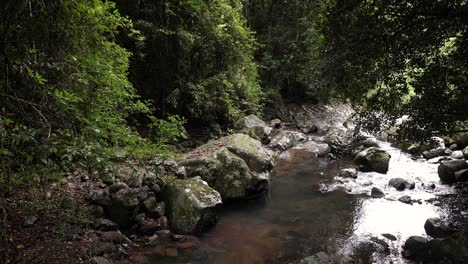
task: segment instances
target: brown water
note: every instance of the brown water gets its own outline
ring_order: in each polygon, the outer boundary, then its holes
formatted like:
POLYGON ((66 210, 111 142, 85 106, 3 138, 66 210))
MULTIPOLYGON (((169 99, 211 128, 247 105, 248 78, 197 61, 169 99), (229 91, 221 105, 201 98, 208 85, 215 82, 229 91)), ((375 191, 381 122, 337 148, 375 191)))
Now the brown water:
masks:
POLYGON ((262 199, 235 205, 227 205, 219 212, 219 221, 215 227, 201 236, 195 246, 185 249, 178 249, 178 257, 163 257, 153 253, 148 263, 204 263, 215 264, 296 263, 301 259, 321 251, 338 256, 351 256, 359 263, 407 263, 400 256, 401 247, 407 237, 414 235, 425 235, 423 225, 427 218, 438 216, 444 216, 445 212, 427 201, 442 193, 447 193, 452 190, 439 185, 436 170, 437 166, 416 160, 385 144, 383 145, 392 155, 390 170, 387 175, 375 173, 360 173, 357 180, 336 178, 338 170, 354 165, 348 161, 332 161, 314 158, 303 152, 295 151, 285 152, 279 156, 272 177, 269 196, 262 199), (401 177, 416 181, 416 189, 399 192, 387 186, 388 180, 393 177, 401 177), (370 189, 375 186, 382 188, 387 195, 382 199, 369 198, 370 189), (410 195, 414 199, 421 199, 421 204, 416 203, 412 205, 404 204, 396 200, 403 195, 410 195), (438 182, 435 190, 426 189, 421 183, 438 182), (395 235, 398 239, 393 242, 383 237, 383 232, 395 235))

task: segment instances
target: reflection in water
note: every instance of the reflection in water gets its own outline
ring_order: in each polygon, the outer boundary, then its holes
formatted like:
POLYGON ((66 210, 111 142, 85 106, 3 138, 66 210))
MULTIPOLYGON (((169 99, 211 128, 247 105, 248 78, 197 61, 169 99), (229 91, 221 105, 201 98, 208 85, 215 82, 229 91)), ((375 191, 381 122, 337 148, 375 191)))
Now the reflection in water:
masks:
POLYGON ((416 161, 385 144, 383 145, 392 155, 390 170, 387 175, 372 173, 360 173, 357 180, 335 178, 339 170, 354 165, 349 161, 329 161, 325 159, 317 159, 304 152, 292 150, 284 153, 279 157, 273 173, 270 194, 262 201, 257 200, 238 205, 225 205, 219 214, 219 223, 212 229, 200 237, 200 247, 181 250, 178 257, 162 257, 154 255, 149 263, 234 263, 238 264, 273 263, 292 263, 321 251, 331 254, 353 255, 359 263, 406 263, 400 256, 401 245, 408 236, 415 235, 424 235, 424 223, 427 218, 442 214, 434 206, 424 201, 434 197, 436 193, 448 192, 443 187, 439 187, 434 191, 425 189, 421 182, 437 182, 436 165, 416 161), (399 192, 387 186, 388 180, 393 177, 399 177, 416 181, 416 190, 399 192), (386 192, 386 199, 372 199, 367 195, 375 185, 386 192), (421 204, 416 203, 412 205, 404 204, 396 200, 403 195, 411 195, 413 199, 421 199, 421 204), (332 191, 325 193, 318 191, 322 183, 327 183, 332 191), (395 235, 398 239, 393 242, 383 237, 383 232, 395 235))

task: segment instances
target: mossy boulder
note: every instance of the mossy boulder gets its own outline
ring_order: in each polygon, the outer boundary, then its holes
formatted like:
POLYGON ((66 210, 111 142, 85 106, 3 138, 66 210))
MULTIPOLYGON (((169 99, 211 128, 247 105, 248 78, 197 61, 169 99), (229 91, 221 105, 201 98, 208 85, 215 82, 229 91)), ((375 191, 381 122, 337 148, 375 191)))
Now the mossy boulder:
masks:
POLYGON ((200 176, 203 180, 207 181, 210 186, 218 191, 224 200, 248 198, 263 193, 268 189, 269 175, 273 165, 273 159, 271 151, 264 148, 260 142, 244 134, 234 134, 215 141, 210 142, 183 156, 183 160, 179 163, 185 167, 188 177, 200 176))
POLYGON ((358 153, 355 158, 354 161, 359 167, 360 170, 365 172, 372 171, 383 173, 387 173, 389 166, 389 162, 391 157, 389 153, 384 150, 374 147, 370 147, 358 153))
POLYGON ((222 203, 220 194, 212 188, 204 181, 197 177, 185 180, 175 179, 169 181, 163 189, 163 198, 167 206, 169 220, 172 230, 180 234, 186 234, 197 233, 205 230, 216 223, 216 206, 222 203))
POLYGON ((262 120, 255 115, 252 115, 254 114, 243 117, 236 122, 236 128, 242 133, 248 135, 254 139, 262 141, 262 142, 267 140, 268 136, 271 132, 273 128, 270 127, 262 120))

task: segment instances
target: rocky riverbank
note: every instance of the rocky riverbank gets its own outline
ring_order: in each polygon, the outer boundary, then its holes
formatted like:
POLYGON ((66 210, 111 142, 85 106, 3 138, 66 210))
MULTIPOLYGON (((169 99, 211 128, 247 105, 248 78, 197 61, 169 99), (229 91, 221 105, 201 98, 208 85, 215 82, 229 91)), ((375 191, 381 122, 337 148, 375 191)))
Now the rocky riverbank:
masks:
MULTIPOLYGON (((201 143, 185 132, 181 145, 185 150, 175 161, 157 157, 147 162, 132 161, 113 166, 109 170, 92 175, 80 173, 69 176, 60 186, 67 189, 67 196, 61 196, 61 209, 68 215, 84 214, 83 222, 75 224, 86 230, 77 234, 73 231, 69 231, 74 238, 70 245, 80 248, 76 263, 87 261, 102 264, 113 261, 138 263, 146 260, 140 253, 142 248, 152 248, 151 253, 163 256, 178 256, 178 251, 196 246, 199 242, 195 235, 199 235, 217 223, 217 210, 225 204, 239 204, 257 199, 269 192, 270 176, 277 155, 289 149, 304 151, 315 157, 323 157, 333 160, 339 158, 352 158, 356 166, 341 170, 334 183, 321 185, 321 191, 327 192, 339 189, 349 193, 360 194, 363 190, 375 199, 386 198, 385 188, 362 182, 360 173, 374 173, 385 175, 389 169, 391 159, 395 158, 373 137, 356 130, 351 119, 352 110, 347 106, 301 106, 293 105, 272 110, 268 113, 269 121, 265 121, 253 115, 246 116, 236 123, 236 133, 224 134, 215 123, 209 127, 209 142, 201 143)), ((460 224, 455 227, 443 219, 427 219, 427 235, 436 239, 413 237, 405 243, 403 255, 410 259, 424 259, 442 256, 456 259, 446 245, 458 244, 464 247, 460 224)), ((422 154, 431 163, 439 163, 439 174, 442 182, 454 184, 463 191, 468 188, 464 183, 468 179, 467 148, 441 145, 437 148, 422 154)), ((398 191, 413 190, 418 183, 433 190, 436 184, 422 181, 416 183, 402 178, 390 178, 387 185, 398 191)), ((25 214, 23 225, 26 230, 33 230, 43 223, 45 216, 25 214)), ((333 257, 322 252, 305 259, 300 263, 316 263, 333 257)), ((422 202, 404 194, 397 200, 409 204, 422 202)), ((34 256, 32 252, 23 249, 20 242, 18 250, 24 250, 24 256, 34 256)))

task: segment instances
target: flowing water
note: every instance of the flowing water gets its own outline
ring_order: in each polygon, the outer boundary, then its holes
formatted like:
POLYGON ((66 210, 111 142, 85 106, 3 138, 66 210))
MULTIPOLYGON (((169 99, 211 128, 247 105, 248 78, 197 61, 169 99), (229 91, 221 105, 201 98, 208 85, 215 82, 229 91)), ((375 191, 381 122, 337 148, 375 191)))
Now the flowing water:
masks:
POLYGON ((401 256, 401 247, 407 237, 414 235, 425 236, 424 223, 428 217, 444 217, 447 213, 432 203, 437 195, 452 192, 449 188, 438 183, 437 165, 428 163, 422 160, 416 160, 385 143, 380 143, 391 155, 390 170, 386 175, 375 173, 360 173, 357 179, 343 179, 336 176, 340 169, 354 166, 351 161, 330 161, 326 159, 314 158, 305 152, 291 150, 283 153, 278 157, 272 177, 269 196, 262 200, 251 201, 240 205, 227 205, 219 212, 219 220, 216 226, 201 236, 195 247, 179 250, 178 257, 163 257, 153 254, 148 263, 221 263, 225 264, 286 263, 296 263, 306 257, 321 251, 336 256, 350 256, 359 263, 407 263, 401 256), (412 190, 398 191, 388 186, 388 181, 396 176, 416 182, 416 188, 412 190), (368 196, 372 187, 380 187, 386 194, 385 198, 377 199, 368 196), (421 203, 405 204, 396 200, 403 195, 408 195, 421 203), (398 239, 392 242, 381 234, 392 234, 398 239), (435 190, 428 187, 432 181, 436 184, 435 190))

